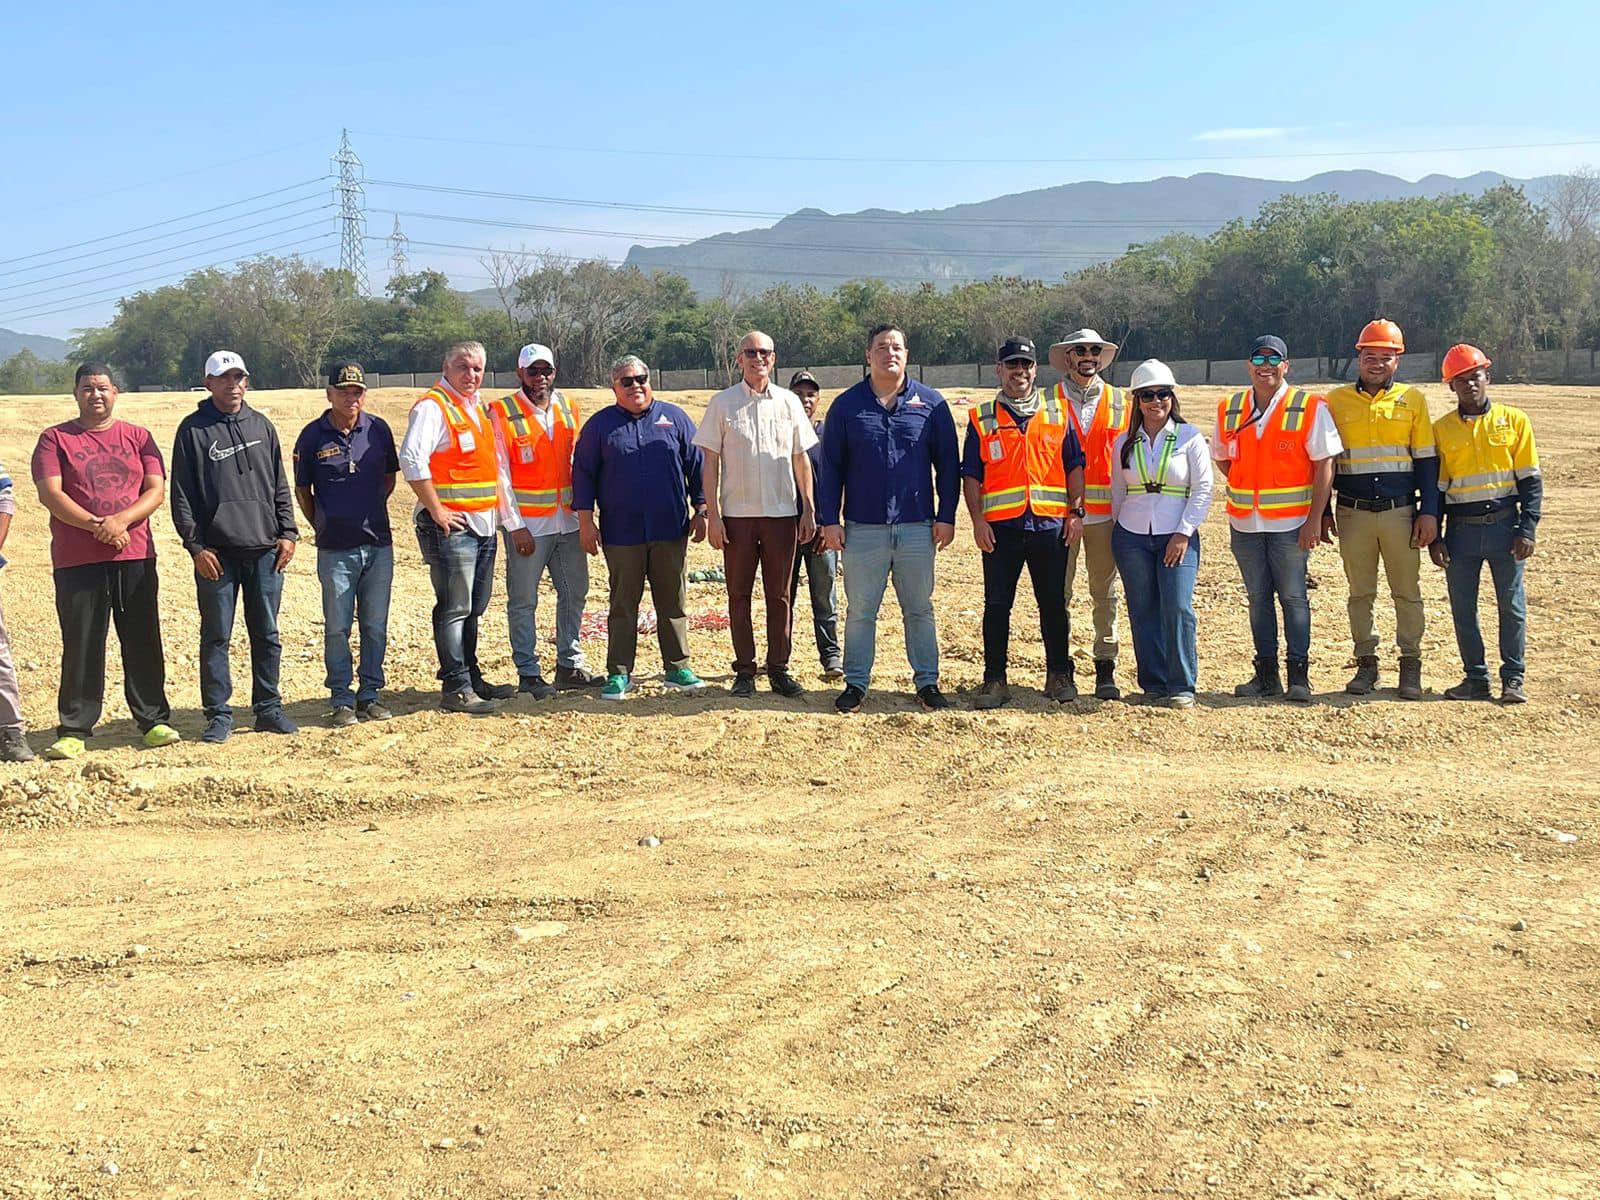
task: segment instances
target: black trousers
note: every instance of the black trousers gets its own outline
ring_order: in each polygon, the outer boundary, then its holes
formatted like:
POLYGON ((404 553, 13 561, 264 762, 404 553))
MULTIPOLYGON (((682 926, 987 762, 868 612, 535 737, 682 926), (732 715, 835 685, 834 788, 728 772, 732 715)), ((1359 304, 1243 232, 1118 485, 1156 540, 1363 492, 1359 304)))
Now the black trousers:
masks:
POLYGON ((120 643, 126 702, 141 731, 171 721, 165 690, 165 670, 159 619, 156 560, 150 558, 61 568, 54 571, 56 603, 63 644, 60 689, 58 697, 58 736, 90 737, 103 711, 107 625, 114 622, 120 643))
POLYGON ((982 555, 984 602, 982 625, 985 681, 1006 681, 1011 611, 1024 565, 1029 573, 1039 613, 1047 673, 1064 673, 1070 670, 1069 621, 1065 598, 1068 552, 1061 530, 1025 531, 1018 526, 996 524, 991 526, 995 541, 995 550, 982 555))

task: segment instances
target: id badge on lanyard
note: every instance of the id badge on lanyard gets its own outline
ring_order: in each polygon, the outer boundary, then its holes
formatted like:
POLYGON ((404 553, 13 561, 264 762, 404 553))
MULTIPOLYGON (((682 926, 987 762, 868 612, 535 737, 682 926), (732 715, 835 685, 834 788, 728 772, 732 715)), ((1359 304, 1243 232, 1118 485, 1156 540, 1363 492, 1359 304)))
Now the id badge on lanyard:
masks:
POLYGON ((1002 460, 1004 456, 1004 450, 1000 441, 996 439, 990 441, 988 445, 988 458, 990 462, 998 462, 1002 460))
POLYGON ((466 453, 471 453, 475 451, 475 437, 471 430, 461 430, 458 435, 461 452, 466 453))
POLYGON ((526 465, 531 464, 534 460, 533 446, 524 444, 520 449, 520 460, 521 464, 526 465))

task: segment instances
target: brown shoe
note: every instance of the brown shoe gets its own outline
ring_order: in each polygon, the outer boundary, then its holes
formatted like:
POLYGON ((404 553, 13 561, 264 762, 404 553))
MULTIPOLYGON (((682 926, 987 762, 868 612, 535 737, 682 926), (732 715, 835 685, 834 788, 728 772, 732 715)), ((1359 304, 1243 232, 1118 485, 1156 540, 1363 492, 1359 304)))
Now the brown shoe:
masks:
POLYGON ((1070 670, 1066 672, 1052 672, 1047 674, 1044 686, 1044 694, 1047 699, 1063 704, 1072 702, 1078 699, 1078 691, 1074 682, 1073 674, 1070 670))
POLYGON ((992 710, 1007 704, 1012 697, 1007 682, 1003 680, 985 680, 972 703, 975 710, 992 710))

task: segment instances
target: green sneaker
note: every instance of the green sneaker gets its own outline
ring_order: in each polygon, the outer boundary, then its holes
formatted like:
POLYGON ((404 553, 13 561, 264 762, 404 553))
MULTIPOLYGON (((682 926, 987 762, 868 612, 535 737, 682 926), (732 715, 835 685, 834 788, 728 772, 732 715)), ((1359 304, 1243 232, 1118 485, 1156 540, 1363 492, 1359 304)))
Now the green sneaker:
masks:
POLYGON ((693 694, 705 691, 707 686, 693 671, 687 668, 679 668, 665 673, 664 682, 666 686, 680 692, 693 694))
POLYGON ((630 676, 625 673, 610 674, 600 693, 601 700, 620 701, 626 698, 630 683, 630 676))
POLYGON ((177 730, 166 724, 158 723, 145 732, 142 739, 144 746, 148 748, 158 748, 170 745, 181 740, 181 735, 177 730))
POLYGON ((58 737, 45 751, 45 758, 53 760, 65 760, 74 759, 82 755, 86 749, 85 742, 80 738, 69 736, 58 737))

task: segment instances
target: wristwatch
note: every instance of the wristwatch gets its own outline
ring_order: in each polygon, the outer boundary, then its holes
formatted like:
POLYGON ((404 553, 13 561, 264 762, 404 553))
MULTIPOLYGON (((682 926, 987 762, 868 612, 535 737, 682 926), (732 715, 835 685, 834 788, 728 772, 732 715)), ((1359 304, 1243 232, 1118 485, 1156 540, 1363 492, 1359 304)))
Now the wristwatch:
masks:
POLYGON ((1081 519, 1086 515, 1086 511, 1083 505, 1080 504, 1068 510, 1070 514, 1081 519))

